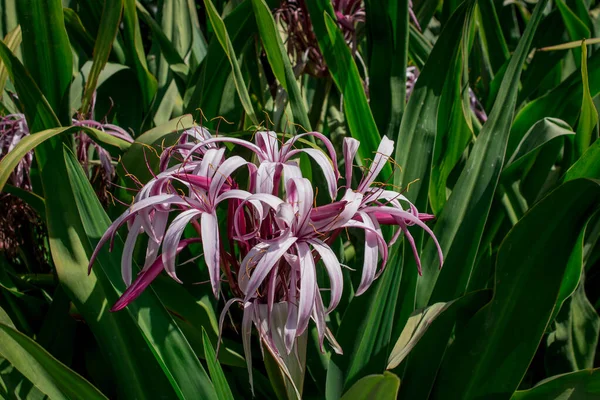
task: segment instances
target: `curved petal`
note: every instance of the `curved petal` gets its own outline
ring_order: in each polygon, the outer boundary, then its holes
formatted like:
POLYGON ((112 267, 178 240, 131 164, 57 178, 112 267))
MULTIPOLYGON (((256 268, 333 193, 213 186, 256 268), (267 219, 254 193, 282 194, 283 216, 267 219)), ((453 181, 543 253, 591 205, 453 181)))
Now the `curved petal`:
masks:
POLYGON ((132 281, 132 262, 133 252, 137 238, 141 230, 142 224, 141 220, 138 216, 134 221, 128 233, 127 237, 125 241, 121 259, 121 269, 123 281, 125 282, 126 286, 130 286, 132 281))
POLYGON ((300 293, 298 307, 298 319, 297 336, 302 334, 306 329, 311 316, 317 289, 316 274, 314 260, 312 254, 308 245, 304 242, 300 242, 295 244, 298 252, 298 256, 300 268, 300 293))
POLYGON ((371 219, 364 213, 359 213, 360 216, 364 224, 370 228, 369 230, 365 230, 365 240, 363 269, 360 283, 356 292, 356 296, 363 294, 370 286, 375 278, 379 254, 378 241, 374 232, 376 228, 373 224, 371 219))
POLYGON ((88 273, 91 272, 91 269, 102 247, 108 240, 113 238, 117 231, 123 223, 136 216, 137 213, 148 207, 155 206, 158 204, 182 204, 187 205, 188 203, 179 196, 173 195, 160 195, 141 200, 136 203, 115 220, 103 235, 99 241, 90 259, 88 269, 88 273))
POLYGON ((220 275, 219 239, 218 222, 216 214, 212 213, 202 213, 201 218, 201 232, 204 255, 214 295, 218 298, 218 294, 220 275))
POLYGON ((262 161, 259 166, 256 175, 256 193, 264 193, 273 194, 274 190, 274 183, 277 164, 273 162, 267 161, 262 161))
POLYGON ((337 307, 341 298, 343 290, 343 276, 341 266, 339 260, 329 246, 322 241, 317 239, 308 241, 320 256, 329 276, 331 292, 331 297, 329 305, 326 312, 328 314, 337 307))
POLYGON ((190 210, 187 210, 178 215, 173 221, 165 234, 163 245, 162 260, 164 264, 164 268, 168 275, 178 282, 183 283, 176 277, 175 266, 175 260, 177 252, 176 250, 179 242, 181 241, 181 237, 185 228, 190 222, 193 219, 197 218, 201 213, 200 211, 194 209, 190 210))
POLYGON ((309 218, 313 203, 313 191, 312 186, 309 180, 304 178, 299 179, 297 178, 293 178, 288 181, 286 185, 287 202, 293 205, 296 216, 297 224, 295 227, 296 231, 301 231, 306 224, 306 222, 309 218))
POLYGON ((208 195, 210 204, 215 206, 215 201, 222 187, 225 183, 230 177, 233 172, 240 167, 249 163, 242 158, 238 156, 233 156, 224 161, 215 172, 210 185, 208 195))
POLYGON ((270 131, 261 131, 255 133, 255 142, 258 147, 265 153, 270 161, 276 162, 280 162, 279 155, 279 143, 276 132, 270 131))
POLYGON ((443 253, 439 243, 432 230, 424 223, 420 219, 409 212, 398 209, 393 207, 388 207, 381 206, 377 207, 367 207, 363 209, 364 212, 369 213, 380 213, 387 214, 395 216, 402 218, 407 222, 409 222, 420 227, 428 233, 432 238, 437 249, 441 267, 443 263, 443 253))
MULTIPOLYGON (((273 267, 283 256, 286 251, 297 241, 297 238, 292 236, 289 236, 280 238, 276 241, 270 244, 268 247, 259 249, 259 253, 264 253, 256 265, 255 269, 251 274, 244 292, 245 292, 245 301, 246 301, 255 296, 257 290, 273 267)), ((254 264, 251 254, 254 253, 251 251, 244 259, 242 262, 241 269, 244 270, 249 271, 254 264)), ((239 275, 243 276, 247 274, 242 273, 239 275)))
POLYGON ((286 158, 290 158, 299 153, 302 152, 312 157, 323 172, 328 188, 330 197, 333 201, 336 197, 337 193, 337 175, 333 165, 331 159, 327 157, 323 151, 315 149, 306 148, 304 149, 296 150, 289 152, 286 158))
POLYGON ((352 182, 352 169, 357 152, 360 145, 359 141, 353 138, 345 137, 343 143, 343 150, 345 165, 345 173, 346 187, 350 189, 352 182))
POLYGON ((394 142, 384 136, 381 141, 376 154, 367 174, 361 181, 358 187, 357 191, 363 192, 368 189, 377 177, 388 161, 393 151, 394 147, 394 142))

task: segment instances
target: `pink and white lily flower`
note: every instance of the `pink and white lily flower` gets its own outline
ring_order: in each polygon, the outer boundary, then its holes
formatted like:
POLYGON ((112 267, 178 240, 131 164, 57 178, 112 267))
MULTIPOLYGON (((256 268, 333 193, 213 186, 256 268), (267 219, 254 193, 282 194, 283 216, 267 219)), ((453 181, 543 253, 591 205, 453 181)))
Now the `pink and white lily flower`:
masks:
POLYGON ((389 246, 403 233, 411 245, 420 270, 417 248, 407 227, 414 224, 425 230, 439 247, 433 233, 423 222, 433 217, 419 212, 400 192, 390 190, 376 180, 393 153, 393 142, 384 137, 369 168, 354 190, 351 186, 353 175, 352 165, 360 142, 347 138, 344 143, 346 190, 341 199, 336 201, 339 175, 336 156, 332 143, 320 133, 312 132, 292 137, 281 145, 275 132, 257 132, 254 143, 231 137, 211 137, 209 131, 187 130, 177 144, 162 153, 158 175, 144 185, 134 199, 133 205, 115 221, 101 239, 90 261, 90 269, 103 244, 115 238, 118 228, 127 223, 129 229, 122 257, 122 276, 128 287, 112 311, 124 308, 140 294, 163 270, 176 281, 181 282, 176 274, 176 256, 190 243, 201 242, 213 294, 219 297, 221 272, 227 277, 231 298, 225 304, 220 320, 221 327, 227 311, 235 303, 243 304, 242 335, 249 373, 251 377, 250 334, 252 325, 256 326, 262 340, 286 374, 290 374, 285 362, 305 333, 311 319, 315 322, 322 347, 326 337, 336 352, 341 350, 326 325, 326 318, 339 304, 343 291, 342 265, 330 245, 344 230, 354 228, 364 230, 364 259, 361 281, 355 295, 363 294, 386 266, 389 246), (332 202, 316 206, 312 182, 303 178, 297 158, 303 152, 313 159, 322 170, 332 202), (149 237, 144 266, 133 284, 132 267, 133 249, 140 233, 149 237), (226 157, 222 142, 249 148, 255 155, 253 163, 235 155, 226 157), (314 148, 294 148, 302 136, 312 136, 323 142, 327 152, 314 148), (330 288, 320 288, 317 279, 317 267, 320 260, 328 275, 330 288), (400 228, 389 243, 384 238, 380 224, 396 225, 400 228), (221 205, 228 208, 226 232, 219 229, 217 210, 221 205), (244 166, 250 174, 244 191, 233 174, 244 166), (183 238, 184 230, 189 224, 196 230, 197 237, 183 238), (326 308, 320 292, 329 289, 329 303, 326 308), (178 213, 169 224, 169 217, 172 212, 178 213), (222 245, 224 240, 229 242, 229 250, 222 245))

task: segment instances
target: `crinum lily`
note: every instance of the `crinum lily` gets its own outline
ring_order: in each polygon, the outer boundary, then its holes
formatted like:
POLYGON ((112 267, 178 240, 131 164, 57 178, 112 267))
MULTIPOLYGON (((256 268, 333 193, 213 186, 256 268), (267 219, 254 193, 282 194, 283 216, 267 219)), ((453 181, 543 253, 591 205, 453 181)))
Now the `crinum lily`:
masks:
POLYGON ((225 272, 232 297, 226 303, 221 314, 220 328, 229 309, 235 303, 243 304, 242 336, 250 377, 252 373, 250 339, 252 324, 258 331, 262 342, 289 377, 294 371, 285 361, 295 350, 296 343, 304 337, 311 319, 315 321, 322 350, 325 337, 336 351, 341 351, 326 324, 327 315, 339 304, 343 290, 342 265, 330 245, 345 229, 358 229, 364 231, 364 259, 361 281, 355 295, 361 295, 386 266, 389 245, 403 232, 419 258, 407 225, 417 225, 436 238, 423 221, 432 217, 418 211, 401 193, 388 189, 376 180, 393 151, 393 143, 384 137, 370 166, 356 188, 352 188, 352 164, 360 143, 352 138, 344 142, 346 190, 341 199, 336 201, 338 175, 336 154, 330 141, 320 133, 312 132, 295 136, 282 143, 274 132, 257 132, 254 143, 237 138, 212 136, 205 130, 190 130, 172 147, 163 151, 158 174, 141 188, 130 208, 116 220, 102 238, 91 260, 90 268, 102 244, 113 238, 120 226, 127 222, 129 229, 123 253, 122 268, 123 278, 129 287, 113 308, 118 311, 135 299, 163 270, 179 283, 175 264, 177 255, 191 242, 201 242, 213 294, 218 297, 221 273, 225 272), (317 206, 312 183, 303 177, 297 157, 303 152, 314 160, 323 172, 326 186, 332 202, 317 206), (137 237, 143 233, 149 237, 145 264, 136 280, 132 283, 131 260, 137 237), (223 142, 250 149, 254 155, 252 162, 235 155, 226 157, 223 142), (302 136, 312 136, 322 141, 327 151, 316 148, 295 148, 302 136), (216 211, 221 204, 228 207, 226 231, 219 229, 216 211), (247 167, 250 175, 243 191, 233 175, 241 167, 247 167), (329 288, 319 287, 316 271, 320 261, 329 277, 329 288), (398 225, 399 229, 389 243, 385 241, 380 224, 398 225), (197 237, 183 237, 184 229, 191 224, 197 232, 197 237), (326 307, 320 293, 329 289, 329 302, 326 307), (229 243, 229 250, 224 250, 222 235, 229 243), (170 213, 178 214, 168 225, 170 213))

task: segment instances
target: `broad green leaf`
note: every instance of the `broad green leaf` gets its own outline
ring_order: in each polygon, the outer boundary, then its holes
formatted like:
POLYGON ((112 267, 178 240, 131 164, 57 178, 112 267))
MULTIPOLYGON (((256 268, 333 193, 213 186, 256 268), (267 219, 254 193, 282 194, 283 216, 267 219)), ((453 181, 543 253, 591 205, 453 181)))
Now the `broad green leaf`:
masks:
MULTIPOLYGON (((475 303, 478 309, 483 303, 489 299, 489 294, 484 291, 479 291, 445 303, 437 303, 430 306, 423 310, 416 310, 409 318, 400 336, 392 349, 388 359, 387 369, 393 369, 406 359, 409 354, 421 341, 426 334, 433 337, 437 340, 445 336, 442 335, 436 336, 437 331, 451 330, 456 320, 458 313, 469 306, 473 307, 475 303), (431 328, 431 333, 428 333, 431 328)), ((433 368, 432 357, 425 357, 433 368)), ((441 353, 439 358, 441 361, 441 353)))
POLYGON ((577 291, 563 303, 555 321, 551 325, 552 329, 549 333, 546 341, 547 345, 545 352, 546 370, 548 374, 571 372, 593 367, 595 352, 598 342, 600 330, 600 317, 586 296, 582 279, 577 291))
POLYGON ((123 7, 123 0, 105 0, 99 28, 95 43, 93 55, 93 63, 85 87, 82 103, 81 111, 85 116, 89 111, 92 103, 92 99, 97 86, 99 76, 108 61, 112 46, 117 34, 121 18, 123 7))
POLYGON ((581 109, 575 137, 575 147, 577 156, 581 156, 587 149, 597 138, 597 130, 594 130, 598 122, 598 113, 594 105, 593 99, 590 93, 590 89, 588 79, 587 52, 587 47, 583 40, 581 50, 581 69, 583 88, 583 95, 581 109))
POLYGON ((122 150, 126 150, 130 144, 123 140, 101 131, 92 128, 84 127, 72 126, 70 127, 49 129, 27 136, 20 140, 16 147, 3 158, 0 162, 0 192, 9 179, 10 175, 19 162, 28 152, 33 150, 39 145, 52 138, 62 134, 73 134, 79 132, 84 132, 97 141, 104 143, 122 150))
MULTIPOLYGON (((20 26, 17 26, 4 37, 4 43, 13 54, 21 43, 21 30, 20 26)), ((8 70, 0 60, 0 100, 2 100, 3 95, 6 82, 8 78, 8 70)))
MULTIPOLYGON (((571 9, 567 6, 563 0, 556 0, 556 5, 564 21, 567 32, 572 40, 585 39, 590 38, 590 31, 587 27, 571 9)), ((574 48, 573 53, 575 57, 575 62, 578 67, 580 66, 580 61, 582 57, 580 49, 574 48)))
MULTIPOLYGON (((223 96, 215 96, 214 93, 223 93, 228 78, 231 74, 231 69, 227 54, 223 49, 218 40, 213 39, 210 43, 205 58, 211 62, 204 62, 202 66, 198 68, 190 79, 190 83, 184 101, 184 109, 186 113, 193 113, 197 119, 201 114, 211 119, 219 116, 219 109, 223 96), (198 109, 202 110, 200 114, 198 109)), ((253 16, 251 2, 242 2, 223 19, 234 49, 240 53, 257 29, 253 16)))
POLYGON ((379 131, 393 141, 397 138, 401 120, 405 108, 406 98, 406 72, 409 44, 409 1, 369 0, 365 2, 367 36, 369 71, 369 104, 379 131))
POLYGON ((512 395, 511 400, 533 400, 564 399, 584 399, 591 400, 600 399, 600 369, 589 369, 551 377, 540 382, 535 386, 528 390, 517 391, 512 395))
POLYGON ((264 0, 252 0, 252 4, 257 25, 266 54, 274 74, 277 79, 288 94, 290 106, 296 123, 300 125, 304 130, 308 131, 312 130, 310 122, 308 118, 308 112, 286 50, 281 38, 276 24, 270 9, 264 0))
POLYGON ((4 43, 0 42, 0 58, 7 70, 10 78, 14 85, 20 101, 23 105, 25 115, 31 132, 36 132, 42 130, 47 126, 54 127, 60 126, 58 119, 47 100, 38 87, 32 77, 23 66, 17 58, 4 43))
POLYGON ((504 240, 498 252, 495 274, 494 296, 491 302, 483 308, 463 327, 450 347, 439 372, 432 399, 466 399, 485 398, 491 396, 510 396, 516 389, 528 367, 549 323, 571 253, 577 240, 577 236, 600 201, 600 186, 594 181, 580 179, 563 184, 535 205, 513 228, 504 240), (549 221, 548 215, 554 216, 549 221))
POLYGON ((529 164, 532 164, 540 150, 545 146, 560 138, 572 138, 575 134, 569 125, 564 121, 554 118, 544 118, 533 126, 526 134, 512 156, 508 159, 507 164, 502 172, 503 178, 519 170, 522 175, 523 165, 531 161, 529 164))
POLYGON ((158 85, 156 79, 148 70, 145 53, 144 52, 139 23, 136 8, 136 0, 124 0, 123 22, 124 28, 125 47, 127 62, 133 69, 136 73, 137 77, 142 93, 142 104, 147 111, 155 97, 158 85))
POLYGON ((372 375, 366 376, 358 381, 346 392, 342 398, 342 400, 368 400, 372 399, 385 400, 395 400, 397 397, 400 380, 396 375, 386 371, 383 375, 372 375))
POLYGON ((498 72, 510 56, 508 47, 505 40, 497 13, 495 3, 491 0, 480 0, 478 3, 478 10, 481 16, 479 20, 479 33, 482 37, 483 44, 482 48, 490 62, 492 69, 492 74, 498 72))
POLYGON ((218 397, 221 400, 233 399, 233 395, 223 371, 217 360, 215 351, 212 346, 212 344, 205 330, 202 330, 203 336, 203 342, 205 359, 207 360, 208 369, 218 397))
MULTIPOLYGON (((366 165, 368 161, 373 159, 381 138, 374 119, 368 104, 362 81, 359 74, 357 66, 347 45, 344 36, 338 27, 334 16, 326 11, 317 16, 313 9, 320 1, 310 2, 308 7, 314 24, 315 18, 324 18, 326 31, 329 37, 330 46, 320 44, 321 49, 333 80, 343 97, 343 106, 346 119, 351 136, 361 141, 358 152, 361 162, 366 165)), ((391 167, 387 164, 383 171, 383 176, 391 176, 391 167)))
POLYGON ((563 180, 566 181, 578 178, 588 177, 589 178, 600 179, 600 140, 596 140, 586 151, 577 162, 575 162, 571 168, 567 171, 563 180))
POLYGON ((254 125, 259 125, 257 118, 252 105, 244 79, 242 75, 236 54, 224 22, 223 22, 211 0, 204 0, 205 7, 212 26, 215 31, 216 36, 227 56, 233 72, 233 77, 239 98, 248 117, 254 125))
MULTIPOLYGON (((439 103, 433 153, 431 160, 431 174, 429 182, 429 196, 431 208, 434 214, 438 214, 445 204, 447 195, 447 179, 461 158, 469 142, 474 138, 471 118, 469 89, 464 89, 468 76, 469 32, 471 25, 467 23, 463 28, 461 44, 457 54, 453 59, 454 63, 448 71, 448 77, 438 101, 439 103)), ((425 186, 417 186, 421 189, 425 190, 425 186)), ((426 175, 423 180, 427 181, 428 177, 426 175)))
POLYGON ((91 58, 93 55, 94 39, 84 26, 78 14, 72 8, 64 8, 63 10, 65 25, 71 41, 73 45, 78 44, 86 55, 87 55, 91 58))
POLYGON ((431 324, 438 316, 449 308, 453 302, 446 303, 437 303, 430 306, 423 310, 416 310, 409 318, 400 336, 391 351, 388 361, 387 369, 394 369, 402 362, 427 331, 431 324))
POLYGON ((152 178, 152 173, 149 169, 149 167, 156 173, 158 169, 159 155, 163 148, 174 144, 181 131, 190 128, 194 126, 194 121, 191 115, 187 114, 156 127, 138 136, 128 151, 124 154, 118 170, 121 175, 125 177, 130 174, 144 184, 152 178))
POLYGON ((491 290, 478 290, 445 304, 449 305, 428 325, 422 327, 426 329, 403 362, 394 372, 403 370, 402 383, 400 388, 399 399, 424 399, 428 397, 434 384, 438 369, 441 364, 453 329, 458 329, 459 324, 463 324, 471 318, 484 304, 488 303, 492 295, 491 290))
POLYGON ((56 359, 34 341, 5 323, 0 322, 0 355, 6 359, 12 364, 42 392, 51 399, 107 399, 100 391, 79 375, 56 359))
POLYGON ((71 116, 69 97, 69 87, 72 76, 72 52, 64 24, 62 4, 60 0, 18 0, 17 9, 22 32, 23 63, 38 86, 61 123, 70 126, 71 116))
MULTIPOLYGON (((152 17, 139 1, 136 1, 136 5, 141 17, 147 25, 149 25, 153 34, 157 41, 161 51, 161 63, 163 57, 172 72, 173 72, 183 80, 183 82, 187 82, 189 73, 189 69, 184 60, 167 35, 163 31, 161 27, 152 17)), ((162 78, 162 71, 159 78, 167 80, 166 78, 162 78)), ((165 2, 165 4, 170 4, 173 2, 165 2)), ((163 86, 167 83, 163 82, 161 86, 163 86)))
POLYGON ((507 68, 493 108, 488 119, 479 134, 464 168, 447 202, 437 220, 434 231, 446 257, 441 273, 438 267, 436 248, 432 240, 428 241, 424 249, 422 260, 423 276, 418 282, 416 307, 423 307, 432 302, 447 301, 462 295, 466 289, 491 205, 503 165, 510 128, 516 103, 520 74, 525 61, 536 29, 542 17, 547 0, 543 0, 538 3, 515 52, 507 68))
MULTIPOLYGON (((152 289, 148 288, 132 303, 123 311, 142 336, 146 345, 172 386, 173 391, 180 399, 200 397, 204 399, 217 398, 213 387, 202 365, 170 315, 152 289)), ((69 180, 74 190, 75 200, 85 233, 83 240, 87 240, 92 249, 110 225, 110 220, 104 211, 75 156, 70 152, 65 151, 65 160, 69 180)), ((126 287, 122 280, 120 264, 123 242, 119 239, 115 240, 113 253, 106 248, 101 251, 95 266, 99 279, 112 289, 110 299, 125 291, 126 287)), ((147 379, 155 379, 152 375, 147 379)))

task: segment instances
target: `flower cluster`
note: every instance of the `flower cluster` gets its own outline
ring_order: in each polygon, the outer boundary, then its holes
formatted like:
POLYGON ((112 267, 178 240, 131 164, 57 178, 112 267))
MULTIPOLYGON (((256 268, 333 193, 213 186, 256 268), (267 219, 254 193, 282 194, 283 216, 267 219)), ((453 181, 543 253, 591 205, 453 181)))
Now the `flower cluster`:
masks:
MULTIPOLYGON (((176 256, 190 243, 201 242, 213 294, 219 298, 222 278, 228 282, 233 298, 227 301, 221 316, 221 327, 226 311, 237 302, 243 304, 242 336, 248 363, 250 359, 250 332, 253 322, 271 353, 279 353, 272 339, 276 329, 283 333, 284 351, 290 352, 296 339, 304 333, 311 319, 317 324, 321 347, 326 336, 336 349, 335 341, 326 327, 326 316, 339 304, 343 289, 342 265, 330 245, 344 230, 351 229, 364 231, 364 260, 361 280, 355 295, 361 295, 382 271, 388 258, 388 247, 403 233, 412 247, 420 270, 418 252, 407 226, 420 226, 437 242, 432 232, 423 222, 433 217, 419 213, 406 197, 376 179, 390 158, 395 145, 384 136, 371 164, 357 184, 353 186, 354 162, 360 142, 346 137, 342 148, 345 165, 345 186, 338 186, 340 175, 335 151, 330 141, 320 133, 312 132, 294 136, 285 141, 273 132, 257 132, 253 142, 231 137, 212 137, 204 128, 193 128, 184 132, 177 144, 162 152, 158 174, 140 189, 129 209, 116 220, 102 237, 90 261, 90 269, 103 244, 113 240, 120 227, 127 223, 128 231, 122 256, 122 277, 129 287, 111 310, 116 311, 125 308, 163 271, 180 283, 176 270, 176 256), (330 202, 317 207, 312 183, 302 175, 299 160, 301 153, 310 157, 321 170, 330 202), (132 274, 132 254, 139 234, 148 236, 145 264, 134 281, 132 274), (329 302, 324 304, 316 272, 319 260, 325 269, 329 283, 329 302), (252 161, 227 153, 225 145, 244 148, 252 154, 252 161), (394 225, 400 227, 389 242, 384 239, 380 225, 394 225), (278 324, 271 324, 273 308, 280 309, 285 304, 285 318, 278 324), (220 226, 217 214, 219 206, 228 210, 225 226, 220 226), (184 229, 190 225, 196 230, 196 238, 183 238, 184 229), (319 141, 325 146, 322 151, 314 142, 319 141), (176 214, 169 224, 171 214, 176 214)), ((442 255, 438 245, 440 264, 442 255)))

